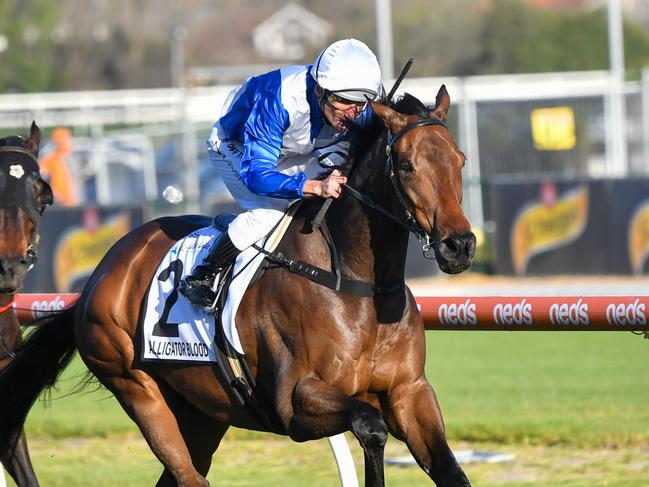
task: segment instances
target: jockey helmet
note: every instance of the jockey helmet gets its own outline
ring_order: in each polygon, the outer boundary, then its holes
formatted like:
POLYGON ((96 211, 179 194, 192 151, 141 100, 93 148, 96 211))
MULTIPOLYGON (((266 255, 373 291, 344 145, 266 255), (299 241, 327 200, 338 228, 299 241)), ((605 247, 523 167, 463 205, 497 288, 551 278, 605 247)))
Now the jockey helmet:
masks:
POLYGON ((382 93, 381 74, 379 64, 376 57, 366 44, 355 39, 344 39, 336 42, 324 49, 318 56, 310 69, 310 73, 319 86, 330 93, 336 93, 342 98, 354 101, 376 100, 382 93))

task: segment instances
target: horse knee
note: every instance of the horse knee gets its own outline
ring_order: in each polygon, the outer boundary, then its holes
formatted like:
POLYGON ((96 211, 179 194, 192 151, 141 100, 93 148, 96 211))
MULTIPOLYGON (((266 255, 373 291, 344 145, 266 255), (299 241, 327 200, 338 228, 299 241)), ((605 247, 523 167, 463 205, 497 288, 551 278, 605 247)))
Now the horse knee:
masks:
POLYGON ((378 411, 371 406, 365 404, 357 411, 352 413, 351 424, 351 428, 352 432, 359 441, 367 447, 378 448, 383 448, 387 442, 388 434, 388 429, 386 424, 378 411))

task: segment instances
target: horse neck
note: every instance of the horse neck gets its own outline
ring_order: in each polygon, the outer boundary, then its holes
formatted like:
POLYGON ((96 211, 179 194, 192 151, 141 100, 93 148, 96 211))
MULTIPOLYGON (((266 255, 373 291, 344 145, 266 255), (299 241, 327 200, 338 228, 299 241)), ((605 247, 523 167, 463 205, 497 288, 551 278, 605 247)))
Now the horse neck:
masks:
MULTIPOLYGON (((408 232, 398 224, 346 193, 331 209, 330 215, 327 220, 343 266, 343 271, 358 278, 362 278, 381 285, 403 280, 408 237, 408 232)), ((376 203, 394 214, 396 201, 385 170, 385 159, 386 133, 383 133, 372 146, 366 156, 358 159, 349 177, 348 184, 370 198, 376 203)))

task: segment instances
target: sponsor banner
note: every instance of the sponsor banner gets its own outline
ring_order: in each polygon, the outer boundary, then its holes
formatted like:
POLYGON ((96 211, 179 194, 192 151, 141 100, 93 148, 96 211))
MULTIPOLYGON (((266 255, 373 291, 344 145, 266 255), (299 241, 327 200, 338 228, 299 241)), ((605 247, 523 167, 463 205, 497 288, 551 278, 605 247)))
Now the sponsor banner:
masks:
POLYGON ((625 330, 647 330, 647 308, 649 304, 649 296, 557 296, 549 297, 509 296, 507 297, 417 297, 416 300, 427 329, 436 330, 544 330, 560 331, 567 330, 579 331, 594 330, 610 331, 625 330))
POLYGON ((537 180, 525 179, 500 178, 492 180, 487 193, 489 197, 486 214, 487 219, 493 222, 495 230, 493 235, 494 257, 493 271, 497 274, 512 275, 592 274, 625 273, 619 255, 626 256, 623 242, 620 249, 616 247, 624 240, 624 230, 617 234, 618 238, 610 238, 615 234, 612 229, 615 220, 624 220, 623 216, 628 210, 614 202, 616 191, 610 181, 578 179, 537 180))
MULTIPOLYGON (((522 296, 492 297, 419 297, 415 298, 427 330, 501 330, 602 331, 621 331, 636 330, 647 331, 647 310, 649 306, 649 296, 546 296, 542 297, 522 296)), ((21 323, 25 323, 37 315, 55 311, 71 304, 78 298, 78 294, 22 294, 16 296, 16 307, 21 323)), ((169 346, 152 342, 152 351, 165 355, 178 354, 182 347, 191 347, 190 352, 200 356, 201 351, 192 345, 174 344, 169 346)))
POLYGON ((547 251, 568 245, 582 235, 586 227, 589 215, 589 190, 588 185, 582 184, 570 189, 559 196, 554 196, 557 190, 550 190, 554 185, 547 181, 541 187, 541 199, 530 201, 521 208, 513 221, 511 233, 511 243, 512 261, 516 274, 526 274, 528 261, 534 256, 547 251))
POLYGON ((608 249, 619 273, 630 274, 645 274, 649 273, 648 253, 649 249, 649 179, 642 178, 612 181, 609 199, 609 222, 608 234, 614 238, 609 238, 608 249))
POLYGON ((22 292, 49 292, 68 293, 81 291, 87 279, 110 247, 126 233, 143 222, 143 208, 107 207, 78 207, 74 208, 48 208, 43 217, 40 228, 41 242, 38 249, 38 261, 35 266, 27 275, 22 292))
POLYGON ((649 198, 639 203, 634 210, 628 228, 628 249, 631 268, 634 274, 642 274, 649 254, 649 198))
POLYGON ((27 323, 35 318, 41 317, 64 309, 72 304, 77 300, 79 295, 75 293, 69 293, 67 294, 20 294, 15 296, 15 310, 21 323, 27 323))
POLYGON ((542 151, 548 151, 569 150, 574 149, 576 145, 575 118, 573 108, 569 106, 564 106, 560 107, 542 108, 532 110, 530 114, 531 131, 535 149, 542 151))

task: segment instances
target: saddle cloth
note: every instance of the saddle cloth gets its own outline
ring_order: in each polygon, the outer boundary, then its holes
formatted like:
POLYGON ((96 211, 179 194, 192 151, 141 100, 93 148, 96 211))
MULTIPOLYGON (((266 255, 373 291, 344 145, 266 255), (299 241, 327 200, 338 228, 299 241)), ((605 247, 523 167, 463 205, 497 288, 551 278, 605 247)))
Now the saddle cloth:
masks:
MULTIPOLYGON (((182 279, 191 272, 194 267, 202 262, 211 244, 220 233, 215 227, 211 226, 196 230, 180 240, 168 251, 157 268, 147 294, 142 321, 143 338, 142 359, 146 361, 163 360, 197 363, 217 362, 214 346, 214 339, 217 326, 214 315, 192 305, 177 289, 182 279)), ((224 334, 230 345, 240 353, 244 354, 239 338, 235 322, 235 318, 238 307, 247 288, 264 258, 264 254, 251 247, 240 253, 236 260, 226 302, 221 315, 224 334)), ((278 245, 289 224, 298 205, 292 205, 272 234, 257 244, 270 252, 278 245)))

